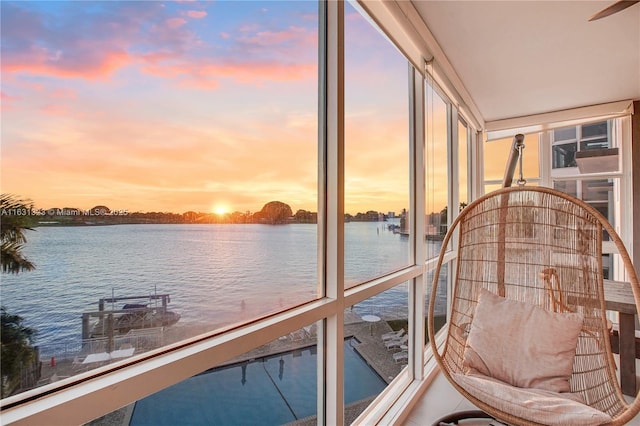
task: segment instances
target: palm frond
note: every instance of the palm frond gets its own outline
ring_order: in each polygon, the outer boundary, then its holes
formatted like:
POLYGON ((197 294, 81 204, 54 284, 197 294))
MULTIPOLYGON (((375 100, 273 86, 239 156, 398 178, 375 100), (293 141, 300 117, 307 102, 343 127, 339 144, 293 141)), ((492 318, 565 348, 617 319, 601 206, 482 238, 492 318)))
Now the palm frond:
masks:
POLYGON ((0 194, 0 224, 1 264, 3 273, 18 273, 35 269, 35 265, 23 256, 22 252, 23 246, 26 243, 25 230, 32 230, 31 226, 32 220, 31 215, 33 208, 32 200, 22 199, 12 194, 0 194))
POLYGON ((5 241, 9 241, 21 243, 25 243, 26 239, 23 230, 33 230, 31 227, 31 219, 30 214, 33 209, 33 204, 31 200, 27 199, 23 199, 11 194, 0 194, 0 240, 5 241))
POLYGON ((35 269, 35 265, 23 256, 21 250, 22 252, 23 245, 18 243, 4 241, 1 245, 1 257, 2 273, 16 273, 34 270, 35 269))

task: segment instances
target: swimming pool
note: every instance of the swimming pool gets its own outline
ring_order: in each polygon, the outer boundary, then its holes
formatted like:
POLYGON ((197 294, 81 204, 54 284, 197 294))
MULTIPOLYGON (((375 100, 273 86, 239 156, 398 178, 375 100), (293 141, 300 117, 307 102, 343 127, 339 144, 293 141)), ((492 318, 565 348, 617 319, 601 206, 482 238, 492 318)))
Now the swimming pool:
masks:
MULTIPOLYGON (((217 368, 193 377, 136 402, 129 426, 162 425, 277 425, 316 415, 316 346, 290 352, 266 357, 239 364, 217 368)), ((386 387, 386 383, 364 360, 351 345, 352 338, 344 343, 345 371, 345 404, 376 395, 386 387)))

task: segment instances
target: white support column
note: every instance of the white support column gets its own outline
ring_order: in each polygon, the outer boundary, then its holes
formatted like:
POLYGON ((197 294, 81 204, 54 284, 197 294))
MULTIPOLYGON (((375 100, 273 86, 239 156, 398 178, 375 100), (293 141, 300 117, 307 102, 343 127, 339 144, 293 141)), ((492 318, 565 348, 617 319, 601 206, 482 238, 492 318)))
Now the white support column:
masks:
POLYGON ((471 148, 470 153, 470 162, 471 166, 469 170, 469 175, 471 184, 469 187, 469 203, 483 195, 484 195, 484 154, 482 137, 482 133, 469 126, 470 144, 471 148))
MULTIPOLYGON (((617 127, 617 134, 622 163, 622 176, 620 180, 620 190, 619 195, 615 193, 616 199, 616 219, 617 231, 623 240, 628 252, 632 259, 634 259, 634 241, 635 241, 633 229, 634 216, 639 217, 634 213, 634 190, 633 186, 634 172, 638 174, 638 170, 634 170, 633 161, 632 119, 632 116, 627 116, 613 121, 617 127)), ((640 265, 636 265, 636 271, 640 265)))
POLYGON ((320 137, 320 153, 323 162, 320 172, 320 195, 319 206, 322 206, 322 215, 319 219, 319 230, 322 243, 320 274, 324 296, 336 300, 336 312, 324 320, 319 334, 318 367, 318 424, 340 426, 344 425, 344 380, 343 376, 344 308, 344 5, 343 1, 321 2, 321 23, 326 36, 321 42, 321 88, 320 99, 326 102, 321 108, 320 137))
POLYGON ((410 118, 410 177, 410 193, 412 220, 412 245, 411 254, 414 264, 423 267, 423 273, 410 281, 408 318, 409 324, 413 324, 409 342, 410 353, 408 365, 408 370, 415 380, 421 380, 424 372, 423 362, 425 339, 425 323, 424 319, 425 311, 424 267, 426 259, 425 236, 425 177, 425 86, 423 76, 410 63, 409 68, 410 118))
MULTIPOLYGON (((449 197, 449 202, 447 218, 447 230, 453 222, 458 213, 459 205, 459 172, 458 137, 458 113, 456 107, 449 103, 447 105, 447 149, 449 165, 448 171, 449 197)), ((455 278, 456 270, 450 267, 449 270, 447 284, 447 294, 451 295, 453 290, 452 286, 455 278)), ((457 247, 458 232, 455 233, 451 241, 452 247, 457 247)), ((450 304, 447 304, 447 318, 451 317, 450 304)))
MULTIPOLYGON (((458 125, 458 115, 456 107, 451 104, 447 104, 447 123, 448 133, 447 138, 448 150, 448 159, 450 166, 448 172, 449 190, 448 224, 452 223, 458 213, 460 199, 459 198, 459 169, 461 165, 459 163, 458 125)), ((461 166, 465 167, 466 164, 461 166)))

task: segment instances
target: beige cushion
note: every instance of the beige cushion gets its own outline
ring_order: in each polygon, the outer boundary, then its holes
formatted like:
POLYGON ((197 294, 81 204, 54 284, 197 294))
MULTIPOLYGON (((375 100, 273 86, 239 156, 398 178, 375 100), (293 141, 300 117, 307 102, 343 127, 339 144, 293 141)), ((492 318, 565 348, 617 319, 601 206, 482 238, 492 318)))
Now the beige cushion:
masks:
POLYGON ((481 401, 502 411, 526 420, 546 425, 571 426, 594 426, 610 422, 612 418, 607 414, 577 401, 582 399, 578 394, 564 393, 559 393, 538 389, 523 389, 514 387, 489 378, 476 375, 465 375, 454 372, 453 379, 469 393, 481 401))
POLYGON ((554 313, 537 306, 500 297, 486 290, 482 289, 467 340, 464 356, 465 371, 495 378, 508 384, 523 388, 535 388, 558 392, 570 392, 569 382, 572 372, 578 336, 582 327, 583 319, 582 314, 566 313, 554 313))

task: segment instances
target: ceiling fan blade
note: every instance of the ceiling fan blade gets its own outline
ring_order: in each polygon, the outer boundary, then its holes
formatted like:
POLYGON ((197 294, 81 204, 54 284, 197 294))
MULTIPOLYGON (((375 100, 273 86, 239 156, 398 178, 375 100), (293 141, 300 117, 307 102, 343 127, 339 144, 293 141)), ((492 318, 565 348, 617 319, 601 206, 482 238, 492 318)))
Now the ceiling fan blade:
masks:
POLYGON ((588 21, 592 21, 600 19, 621 11, 639 2, 640 0, 619 0, 604 9, 593 15, 588 21))

